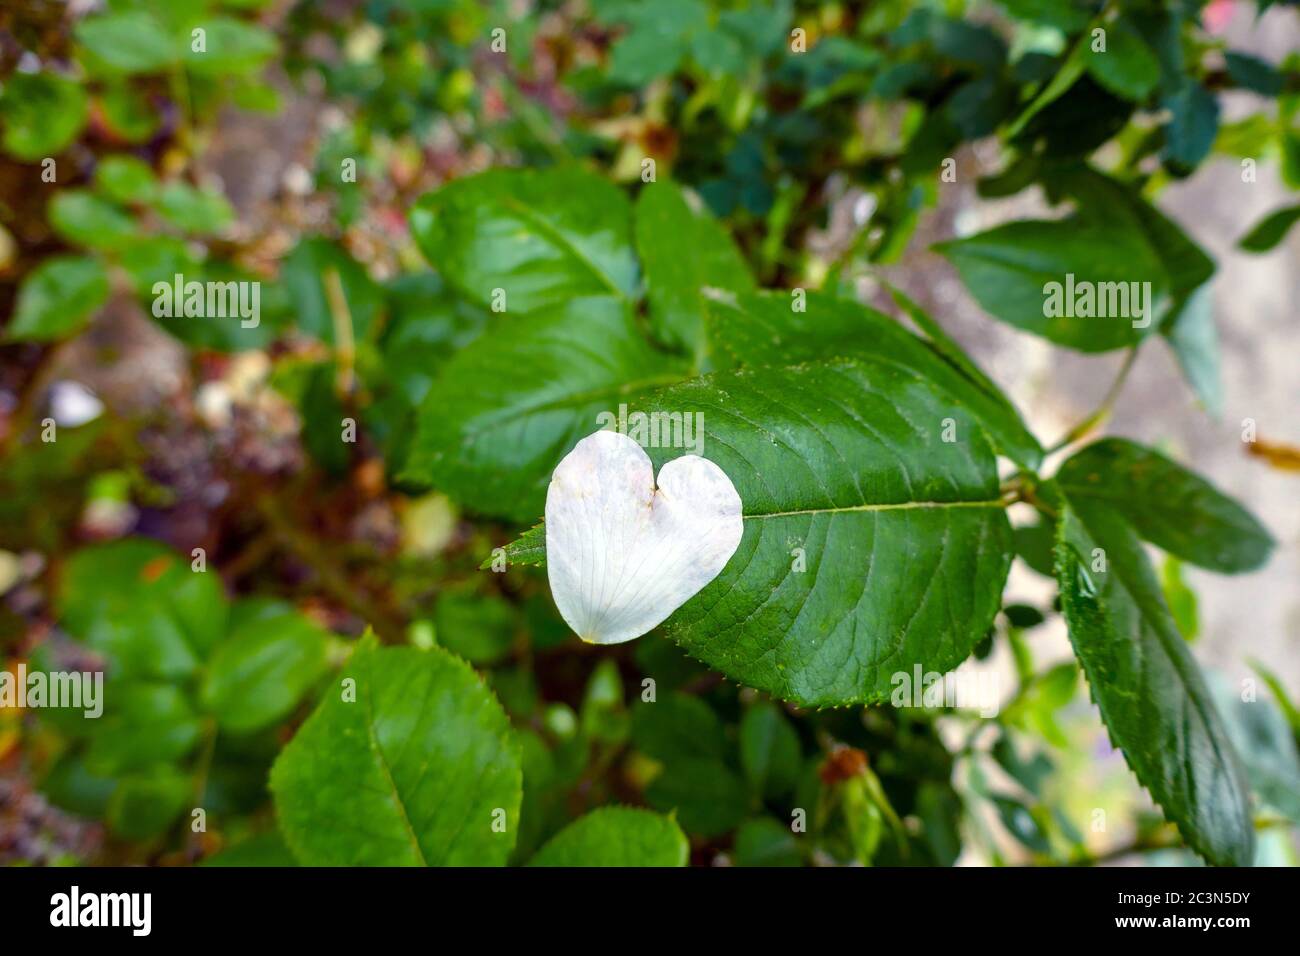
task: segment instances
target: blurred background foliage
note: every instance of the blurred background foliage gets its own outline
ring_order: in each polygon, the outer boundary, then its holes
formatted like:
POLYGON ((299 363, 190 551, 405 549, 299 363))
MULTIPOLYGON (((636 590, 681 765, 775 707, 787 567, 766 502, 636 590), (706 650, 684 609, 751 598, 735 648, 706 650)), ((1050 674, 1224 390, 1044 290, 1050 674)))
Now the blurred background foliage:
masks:
MULTIPOLYGON (((1008 605, 976 656, 1007 661, 1014 688, 995 720, 951 708, 800 710, 731 684, 659 638, 599 649, 579 644, 556 614, 542 578, 525 568, 490 575, 478 565, 519 529, 466 517, 448 496, 398 480, 420 404, 440 364, 483 332, 487 315, 428 269, 409 235, 406 212, 422 192, 489 166, 587 165, 620 185, 640 182, 645 160, 694 191, 731 232, 761 285, 857 292, 860 277, 899 260, 942 187, 942 163, 979 139, 997 142, 1003 167, 978 185, 987 199, 1060 186, 1053 170, 1095 153, 1112 175, 1149 199, 1217 154, 1277 164, 1288 186, 1300 189, 1300 52, 1275 64, 1227 47, 1215 28, 1235 3, 1032 0, 839 3, 591 0, 106 0, 9 0, 0 15, 0 313, 7 315, 0 363, 0 658, 55 670, 109 667, 106 715, 93 723, 53 711, 0 711, 0 860, 13 863, 290 862, 274 826, 268 768, 369 625, 384 643, 447 648, 481 672, 513 724, 524 770, 522 824, 511 860, 523 861, 584 811, 618 802, 676 814, 693 863, 774 866, 832 863, 922 864, 1189 860, 1105 741, 1073 661, 1049 666, 1036 639, 1056 608, 1008 605), (150 289, 174 276, 261 282, 260 325, 153 316, 150 289), (1257 93, 1258 109, 1230 123, 1219 112, 1223 90, 1257 93), (1083 57, 1095 24, 1106 24, 1113 57, 1083 57), (356 442, 339 441, 341 420, 358 421, 356 442), (191 51, 193 28, 206 29, 207 52, 191 51), (193 806, 207 810, 206 830, 191 827, 193 806)), ((1231 688, 1223 693, 1260 797, 1277 818, 1259 842, 1262 862, 1295 860, 1286 819, 1300 819, 1294 695, 1263 673, 1265 707, 1237 714, 1231 688)), ((1214 405, 1213 346, 1170 337, 1198 397, 1214 405)), ((1197 599, 1171 558, 1162 581, 1186 638, 1196 638, 1197 599)), ((1271 249, 1300 214, 1287 208, 1245 237, 1246 250, 1271 249)), ((1027 568, 1050 570, 1041 528, 1023 527, 1017 545, 1027 568)))

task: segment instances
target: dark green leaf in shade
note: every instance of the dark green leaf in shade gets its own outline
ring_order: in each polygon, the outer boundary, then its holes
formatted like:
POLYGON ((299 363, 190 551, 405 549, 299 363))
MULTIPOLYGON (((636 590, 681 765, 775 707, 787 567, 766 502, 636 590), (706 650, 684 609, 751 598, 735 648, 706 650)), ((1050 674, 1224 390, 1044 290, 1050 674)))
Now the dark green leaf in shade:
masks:
POLYGON ((1248 865, 1253 858, 1254 834, 1249 796, 1244 773, 1205 682, 1173 620, 1140 540, 1123 515, 1104 500, 1066 494, 1054 495, 1059 509, 1056 571, 1070 639, 1112 740, 1123 751, 1130 767, 1193 849, 1217 865, 1248 865))
POLYGON ((1300 204, 1276 210, 1254 226, 1238 243, 1240 249, 1255 253, 1266 252, 1277 246, 1284 238, 1295 222, 1300 221, 1300 204))
POLYGON ((1200 477, 1154 451, 1122 438, 1108 438, 1083 448, 1062 465, 1056 479, 1073 501, 1087 499, 1102 503, 1123 515, 1142 538, 1190 563, 1222 573, 1235 573, 1252 570, 1266 562, 1275 542, 1253 515, 1200 477))

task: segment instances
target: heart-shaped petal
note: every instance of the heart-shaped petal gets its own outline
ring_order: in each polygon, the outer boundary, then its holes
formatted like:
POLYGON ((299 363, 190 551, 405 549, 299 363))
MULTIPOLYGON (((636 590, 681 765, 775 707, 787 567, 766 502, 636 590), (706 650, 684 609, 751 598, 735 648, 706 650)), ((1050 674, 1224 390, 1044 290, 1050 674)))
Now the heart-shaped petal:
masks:
POLYGON ((660 471, 656 488, 652 462, 637 442, 618 432, 603 429, 581 440, 556 468, 548 489, 545 511, 547 568, 553 596, 562 617, 583 640, 603 645, 628 641, 651 630, 717 576, 738 547, 743 533, 742 502, 731 480, 716 464, 698 456, 686 455, 666 463, 660 471))

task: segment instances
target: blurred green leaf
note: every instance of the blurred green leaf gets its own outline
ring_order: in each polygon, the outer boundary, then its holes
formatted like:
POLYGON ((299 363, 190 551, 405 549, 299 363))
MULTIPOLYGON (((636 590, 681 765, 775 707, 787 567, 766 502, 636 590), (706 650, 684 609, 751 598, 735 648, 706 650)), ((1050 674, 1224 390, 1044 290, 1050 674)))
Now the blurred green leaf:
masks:
POLYGON ((113 72, 128 74, 156 72, 177 62, 182 48, 182 41, 172 38, 152 15, 142 10, 126 10, 92 17, 79 21, 73 29, 80 44, 93 56, 93 61, 113 72))
POLYGON ((673 820, 645 810, 623 807, 602 807, 583 816, 552 837, 530 861, 528 865, 543 867, 641 866, 679 867, 687 864, 688 844, 685 836, 673 820))
POLYGON ((86 122, 88 105, 87 97, 79 82, 54 73, 14 73, 5 80, 0 100, 0 116, 3 120, 3 144, 6 151, 21 160, 30 162, 56 156, 76 139, 86 122))
POLYGON ((650 757, 670 763, 680 758, 706 758, 721 759, 725 752, 725 738, 722 724, 709 706, 698 698, 678 692, 664 694, 654 701, 639 701, 632 711, 631 738, 633 746, 650 757))
POLYGON ((1277 246, 1284 238, 1293 225, 1300 220, 1300 204, 1276 210, 1254 226, 1238 243, 1239 248, 1254 253, 1266 252, 1277 246))
POLYGON ((85 190, 75 189, 57 193, 49 203, 48 212, 51 223, 57 232, 72 243, 95 249, 113 249, 134 236, 137 228, 134 219, 116 205, 85 190))
POLYGON ((797 837, 790 828, 769 817, 760 817, 745 821, 737 830, 733 854, 735 865, 747 867, 796 867, 802 865, 802 856, 797 837))
POLYGON ((206 672, 201 694, 204 707, 214 714, 223 731, 246 733, 272 725, 286 717, 325 673, 328 633, 287 605, 265 608, 255 617, 243 622, 216 648, 206 672))
POLYGON ((109 659, 110 677, 177 679, 193 674, 224 633, 227 609, 222 583, 215 571, 194 572, 189 563, 159 543, 141 538, 127 538, 78 551, 63 568, 59 600, 62 627, 109 659))
POLYGON ((802 758, 798 735, 780 709, 771 702, 761 702, 746 710, 740 724, 740 755, 742 768, 750 784, 761 796, 776 797, 789 792, 796 784, 802 758))
POLYGON ((749 802, 745 784, 724 764, 715 760, 696 758, 685 758, 674 761, 647 788, 645 795, 650 805, 664 812, 674 811, 683 828, 689 833, 703 837, 716 837, 737 827, 746 814, 749 802))
POLYGON ((93 314, 107 299, 109 291, 108 276, 102 264, 95 257, 57 256, 46 259, 27 276, 19 290, 13 319, 6 331, 7 340, 26 340, 51 341, 71 335, 85 326, 93 314))
POLYGON ((105 157, 98 165, 95 172, 95 186, 109 199, 119 203, 146 203, 154 198, 158 185, 157 178, 150 166, 137 157, 127 154, 105 157))

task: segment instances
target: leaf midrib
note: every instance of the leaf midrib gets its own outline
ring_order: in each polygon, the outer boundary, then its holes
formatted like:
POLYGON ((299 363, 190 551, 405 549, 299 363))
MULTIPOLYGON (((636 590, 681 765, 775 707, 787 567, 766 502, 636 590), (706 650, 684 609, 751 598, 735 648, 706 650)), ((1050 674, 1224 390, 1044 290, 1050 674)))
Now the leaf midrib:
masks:
POLYGON ((618 287, 610 276, 601 269, 570 240, 552 224, 538 214, 525 204, 509 196, 499 197, 502 205, 536 228, 564 251, 583 265, 619 298, 626 301, 628 297, 625 291, 618 287))
POLYGON ((429 866, 402 797, 390 770, 386 757, 376 736, 372 696, 373 691, 369 687, 371 682, 367 681, 368 689, 365 695, 366 707, 365 719, 368 741, 379 768, 392 792, 395 804, 421 866, 429 866))
POLYGON ((867 504, 839 507, 817 508, 742 515, 745 520, 785 517, 790 516, 845 513, 854 512, 873 512, 920 509, 963 508, 1006 508, 1006 502, 1000 499, 969 501, 912 501, 892 503, 867 504))

